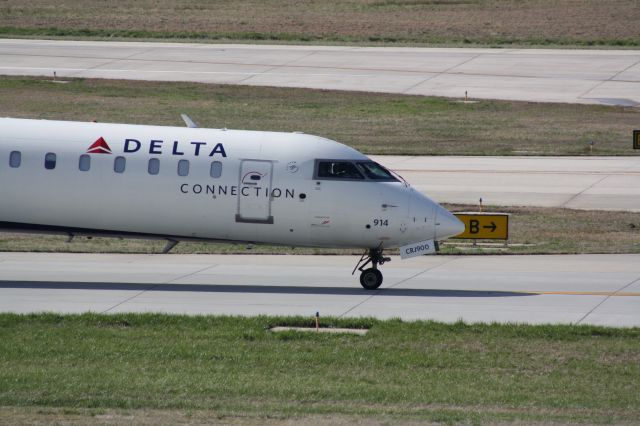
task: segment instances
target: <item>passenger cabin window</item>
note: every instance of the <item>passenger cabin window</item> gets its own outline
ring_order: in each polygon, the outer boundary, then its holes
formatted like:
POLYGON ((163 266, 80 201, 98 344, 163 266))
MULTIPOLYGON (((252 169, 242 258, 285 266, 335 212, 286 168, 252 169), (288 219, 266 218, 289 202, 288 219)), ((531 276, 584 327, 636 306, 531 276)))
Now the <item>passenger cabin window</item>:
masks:
POLYGON ((79 170, 82 171, 89 171, 90 167, 91 159, 89 155, 85 154, 84 154, 79 157, 79 170))
POLYGON ((222 163, 218 161, 211 162, 210 175, 213 178, 220 178, 222 173, 222 163))
POLYGON ((21 152, 19 151, 11 151, 9 159, 9 163, 10 167, 15 168, 16 168, 20 167, 21 163, 21 152))
POLYGON ((343 180, 359 180, 392 181, 399 181, 391 172, 382 166, 372 161, 356 161, 334 160, 316 160, 316 168, 314 174, 314 179, 343 180))
POLYGON ((179 176, 188 176, 189 172, 189 161, 187 160, 180 160, 178 163, 178 167, 177 171, 179 176))
POLYGON ((150 158, 148 164, 148 173, 151 175, 157 175, 159 172, 160 166, 160 162, 158 158, 150 158))
POLYGON ((50 170, 55 169, 56 165, 56 154, 54 153, 47 153, 45 156, 45 161, 44 163, 45 169, 50 170))
POLYGON ((115 158, 114 163, 114 171, 117 173, 123 173, 125 170, 126 164, 126 160, 123 156, 119 156, 115 158))

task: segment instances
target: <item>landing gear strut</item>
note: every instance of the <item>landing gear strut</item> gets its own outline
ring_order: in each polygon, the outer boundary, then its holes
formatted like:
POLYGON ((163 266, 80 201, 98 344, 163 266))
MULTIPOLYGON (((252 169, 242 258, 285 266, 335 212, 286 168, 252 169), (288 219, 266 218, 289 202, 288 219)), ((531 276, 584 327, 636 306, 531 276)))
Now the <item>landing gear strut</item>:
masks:
POLYGON ((352 276, 356 270, 361 271, 360 280, 362 287, 368 290, 376 290, 382 283, 383 279, 383 275, 378 269, 378 265, 382 265, 386 262, 392 261, 389 257, 383 257, 383 251, 382 244, 376 248, 366 250, 358 262, 352 273, 352 276), (365 269, 365 267, 371 262, 371 268, 365 269))

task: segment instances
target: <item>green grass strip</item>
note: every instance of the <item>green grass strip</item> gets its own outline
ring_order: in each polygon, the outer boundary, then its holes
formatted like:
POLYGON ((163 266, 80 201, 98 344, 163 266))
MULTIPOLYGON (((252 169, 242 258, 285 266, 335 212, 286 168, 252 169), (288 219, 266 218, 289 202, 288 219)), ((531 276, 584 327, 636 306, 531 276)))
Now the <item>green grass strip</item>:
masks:
POLYGON ((640 330, 579 326, 540 326, 388 321, 369 319, 321 319, 322 326, 370 328, 367 336, 339 335, 292 332, 274 334, 267 330, 274 325, 312 326, 313 318, 273 317, 182 316, 153 314, 83 315, 34 314, 30 315, 0 314, 0 406, 92 409, 213 410, 222 415, 301 417, 334 414, 369 417, 384 416, 436 421, 522 421, 631 422, 640 417, 640 330))

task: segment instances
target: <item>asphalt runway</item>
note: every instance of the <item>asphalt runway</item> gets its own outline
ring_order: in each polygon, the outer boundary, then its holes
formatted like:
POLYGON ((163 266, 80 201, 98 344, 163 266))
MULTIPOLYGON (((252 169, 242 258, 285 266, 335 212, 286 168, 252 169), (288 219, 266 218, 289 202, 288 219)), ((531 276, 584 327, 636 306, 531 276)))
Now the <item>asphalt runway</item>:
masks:
POLYGON ((119 42, 23 40, 0 40, 0 74, 48 76, 71 77, 170 81, 189 81, 211 83, 365 91, 464 98, 466 91, 471 98, 621 105, 634 106, 640 104, 640 51, 634 50, 419 48, 337 46, 251 45, 137 42, 119 42))
POLYGON ((640 211, 640 156, 620 157, 465 157, 373 156, 375 160, 399 173, 414 187, 439 202, 475 204, 482 198, 485 205, 560 207, 579 209, 640 211))
POLYGON ((161 312, 183 314, 286 315, 354 317, 399 318, 406 320, 424 319, 453 322, 461 319, 470 322, 585 324, 616 326, 640 326, 640 255, 498 256, 425 256, 403 261, 397 258, 383 267, 385 281, 381 290, 370 292, 360 288, 357 277, 350 275, 357 258, 350 256, 179 255, 48 254, 38 253, 0 253, 0 311, 21 313, 46 311, 63 313, 94 312, 161 312))

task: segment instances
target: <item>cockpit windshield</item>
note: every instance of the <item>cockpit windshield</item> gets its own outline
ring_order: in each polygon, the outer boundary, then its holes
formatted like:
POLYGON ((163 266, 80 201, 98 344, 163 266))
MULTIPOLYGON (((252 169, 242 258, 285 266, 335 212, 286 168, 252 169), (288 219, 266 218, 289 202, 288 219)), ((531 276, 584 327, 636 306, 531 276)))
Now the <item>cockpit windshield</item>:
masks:
POLYGON ((356 163, 357 167, 362 171, 363 171, 367 178, 372 180, 387 181, 398 181, 386 168, 372 161, 367 162, 360 162, 356 163))
POLYGON ((357 161, 335 160, 316 160, 316 166, 314 174, 314 178, 320 180, 324 179, 333 180, 369 180, 395 182, 399 180, 388 170, 379 164, 372 161, 357 161))

